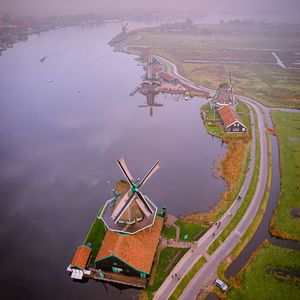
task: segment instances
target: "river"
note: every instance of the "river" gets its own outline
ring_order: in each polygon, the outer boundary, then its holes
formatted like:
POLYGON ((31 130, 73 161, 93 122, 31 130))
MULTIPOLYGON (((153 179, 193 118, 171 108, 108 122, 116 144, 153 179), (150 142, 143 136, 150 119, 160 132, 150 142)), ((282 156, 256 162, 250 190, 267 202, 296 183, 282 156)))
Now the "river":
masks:
POLYGON ((65 270, 71 259, 76 247, 82 243, 93 219, 99 208, 112 194, 112 184, 123 177, 115 162, 124 155, 133 176, 141 177, 156 160, 160 160, 161 169, 148 181, 143 190, 158 206, 166 205, 170 213, 177 215, 197 211, 206 211, 217 202, 225 187, 224 181, 213 177, 213 166, 226 149, 219 139, 210 138, 200 117, 200 106, 207 101, 195 98, 191 101, 175 101, 162 95, 156 97, 156 101, 164 106, 154 108, 153 117, 149 116, 149 108, 137 107, 147 101, 140 93, 131 98, 128 93, 140 82, 143 71, 131 55, 114 52, 107 42, 120 31, 121 24, 109 24, 101 26, 64 28, 30 36, 27 41, 18 43, 0 55, 0 82, 1 98, 0 105, 1 135, 0 154, 0 195, 1 199, 0 222, 0 237, 1 243, 0 258, 2 269, 0 277, 0 295, 6 299, 104 299, 134 299, 139 292, 131 288, 121 291, 111 286, 91 281, 84 284, 74 283, 65 270), (39 62, 42 56, 46 56, 45 62, 39 62))

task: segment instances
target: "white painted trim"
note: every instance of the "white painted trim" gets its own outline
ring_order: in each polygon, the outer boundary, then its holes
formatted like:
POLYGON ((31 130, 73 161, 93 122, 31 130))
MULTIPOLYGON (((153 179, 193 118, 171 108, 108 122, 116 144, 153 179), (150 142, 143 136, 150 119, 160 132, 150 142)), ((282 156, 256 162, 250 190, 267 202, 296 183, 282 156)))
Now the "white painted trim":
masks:
POLYGON ((245 125, 238 120, 235 120, 235 121, 231 123, 231 124, 226 126, 226 128, 230 127, 231 126, 235 123, 237 122, 238 123, 244 127, 245 128, 247 128, 245 125))

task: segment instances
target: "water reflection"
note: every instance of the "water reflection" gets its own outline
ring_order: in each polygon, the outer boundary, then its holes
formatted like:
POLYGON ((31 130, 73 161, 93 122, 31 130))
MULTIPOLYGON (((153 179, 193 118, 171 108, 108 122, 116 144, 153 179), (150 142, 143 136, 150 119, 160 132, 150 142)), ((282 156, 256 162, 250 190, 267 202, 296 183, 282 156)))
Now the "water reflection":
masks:
POLYGON ((219 140, 213 139, 208 135, 201 119, 199 109, 206 101, 197 97, 190 101, 167 101, 161 93, 145 100, 149 110, 153 109, 154 118, 149 118, 140 106, 145 96, 137 93, 133 98, 128 95, 130 88, 138 84, 143 72, 130 55, 114 52, 107 43, 120 29, 120 24, 110 24, 105 26, 86 28, 73 27, 46 32, 15 45, 0 57, 0 89, 2 94, 0 103, 1 135, 0 154, 0 190, 1 206, 0 215, 1 231, 0 263, 4 271, 0 275, 0 295, 6 299, 84 299, 88 298, 131 299, 138 294, 132 289, 122 291, 122 297, 116 288, 110 286, 107 292, 99 282, 91 281, 87 284, 74 284, 65 270, 76 248, 83 240, 99 208, 112 194, 107 185, 107 180, 113 183, 121 178, 115 159, 125 156, 134 173, 141 174, 158 158, 161 163, 161 171, 143 191, 159 206, 167 205, 169 211, 175 215, 207 209, 218 201, 225 188, 224 182, 213 178, 211 169, 217 156, 225 152, 219 140), (54 52, 42 64, 39 58, 50 53, 54 52), (163 104, 160 110, 155 104, 163 104), (50 84, 48 78, 55 78, 50 84))
POLYGON ((153 115, 153 108, 156 107, 162 107, 163 105, 164 104, 157 103, 155 99, 155 93, 148 93, 144 96, 146 96, 146 104, 140 105, 138 105, 138 107, 143 108, 149 108, 149 114, 151 118, 153 115))

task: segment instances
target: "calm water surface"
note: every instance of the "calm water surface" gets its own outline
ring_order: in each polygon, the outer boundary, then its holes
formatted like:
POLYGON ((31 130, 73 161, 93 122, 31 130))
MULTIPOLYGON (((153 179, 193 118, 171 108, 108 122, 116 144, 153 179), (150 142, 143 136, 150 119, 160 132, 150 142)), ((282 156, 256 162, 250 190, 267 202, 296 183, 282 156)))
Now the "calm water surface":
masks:
POLYGON ((120 29, 120 24, 112 24, 99 27, 76 27, 57 30, 30 37, 27 42, 20 42, 0 56, 0 89, 1 93, 0 110, 0 164, 0 224, 0 258, 2 270, 0 277, 0 294, 3 299, 76 299, 134 299, 138 292, 132 288, 121 292, 116 288, 91 281, 85 284, 74 284, 65 270, 76 247, 81 244, 98 209, 112 194, 108 180, 113 183, 123 177, 116 164, 117 159, 124 156, 133 175, 140 178, 156 160, 160 160, 161 168, 147 183, 143 191, 159 206, 166 205, 169 212, 176 215, 197 211, 205 211, 217 201, 225 186, 223 181, 212 177, 212 168, 216 160, 226 150, 219 141, 208 136, 200 118, 199 109, 205 101, 200 99, 176 102, 162 95, 155 100, 165 106, 154 108, 154 115, 150 118, 148 108, 137 107, 146 101, 146 97, 138 94, 130 98, 129 93, 140 81, 144 71, 137 64, 133 56, 115 52, 106 44, 120 29), (45 55, 47 59, 42 63, 39 58, 45 55))

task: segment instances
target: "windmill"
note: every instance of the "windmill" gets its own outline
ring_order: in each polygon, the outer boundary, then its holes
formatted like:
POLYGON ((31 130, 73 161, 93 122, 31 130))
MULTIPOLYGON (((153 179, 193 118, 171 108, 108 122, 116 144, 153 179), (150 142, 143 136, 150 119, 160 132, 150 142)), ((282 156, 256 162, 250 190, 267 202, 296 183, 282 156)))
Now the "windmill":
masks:
POLYGON ((127 26, 128 26, 128 21, 127 23, 122 25, 122 33, 123 35, 127 35, 129 32, 129 30, 127 26))
POLYGON ((235 99, 233 88, 233 85, 232 81, 230 67, 229 69, 229 86, 228 91, 230 96, 228 97, 230 97, 230 101, 231 105, 235 107, 237 104, 237 103, 235 99))
POLYGON ((160 167, 158 161, 155 163, 141 180, 134 180, 125 162, 124 158, 120 158, 117 163, 123 174, 126 179, 125 184, 123 181, 123 188, 120 195, 113 199, 108 200, 100 216, 110 230, 115 231, 132 234, 152 225, 154 222, 157 211, 157 208, 148 197, 142 194, 140 190, 149 179, 160 167))

